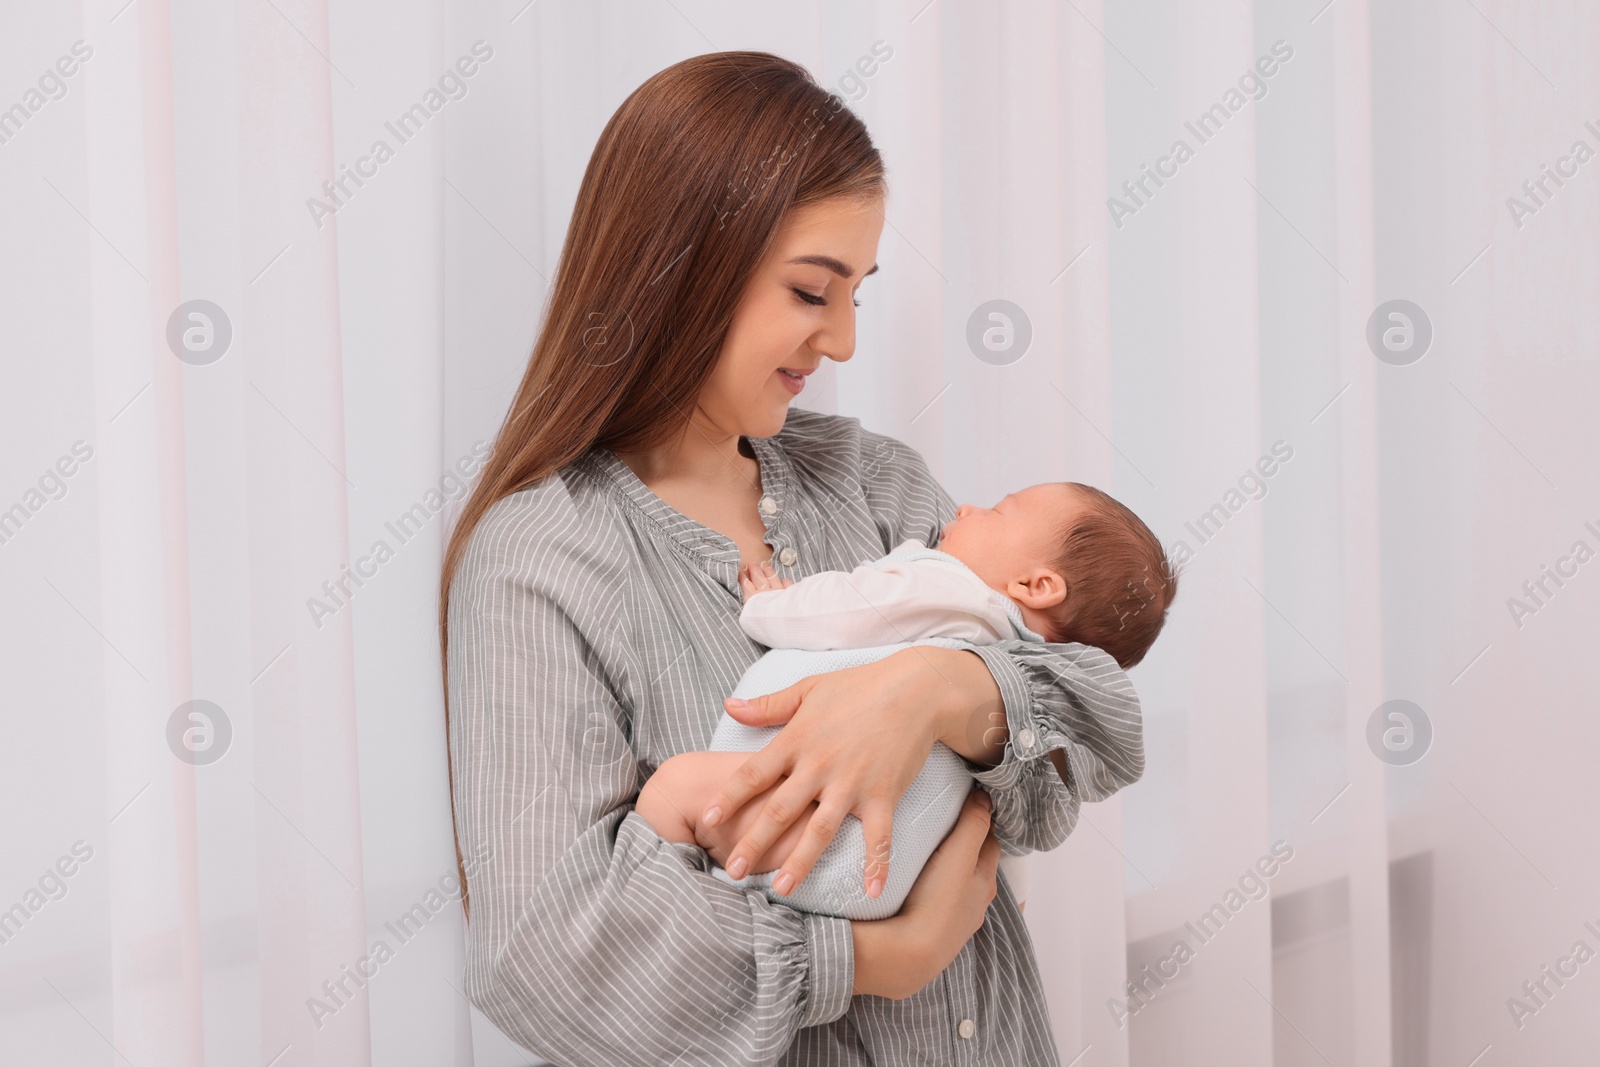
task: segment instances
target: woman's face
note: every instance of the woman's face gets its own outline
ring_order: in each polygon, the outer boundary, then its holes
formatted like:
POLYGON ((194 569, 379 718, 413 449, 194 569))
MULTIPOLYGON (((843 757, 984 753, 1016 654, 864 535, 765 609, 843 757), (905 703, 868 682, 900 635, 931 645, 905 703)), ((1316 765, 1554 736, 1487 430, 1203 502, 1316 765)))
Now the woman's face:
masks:
POLYGON ((743 293, 716 364, 698 399, 698 410, 717 428, 735 436, 770 437, 782 430, 790 402, 803 390, 806 378, 826 359, 842 362, 852 357, 855 341, 855 294, 865 276, 876 271, 877 248, 884 222, 881 199, 864 202, 836 199, 794 209, 781 226, 772 250, 757 267, 743 293))

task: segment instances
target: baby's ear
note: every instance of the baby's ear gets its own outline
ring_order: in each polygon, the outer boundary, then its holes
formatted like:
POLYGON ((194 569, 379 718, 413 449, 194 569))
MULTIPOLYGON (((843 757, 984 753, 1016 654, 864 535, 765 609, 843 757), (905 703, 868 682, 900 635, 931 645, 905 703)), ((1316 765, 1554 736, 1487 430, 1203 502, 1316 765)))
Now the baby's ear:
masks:
POLYGON ((1055 570, 1047 568, 1040 568, 1025 579, 1021 579, 1012 587, 1018 591, 1011 595, 1037 610, 1046 610, 1068 599, 1069 591, 1064 578, 1055 570))

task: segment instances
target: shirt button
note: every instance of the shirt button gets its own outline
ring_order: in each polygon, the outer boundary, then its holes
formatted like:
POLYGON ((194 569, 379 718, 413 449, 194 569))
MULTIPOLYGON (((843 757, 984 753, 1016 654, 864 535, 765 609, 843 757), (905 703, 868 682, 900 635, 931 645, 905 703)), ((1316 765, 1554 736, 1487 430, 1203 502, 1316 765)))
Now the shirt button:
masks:
POLYGON ((971 1019, 964 1019, 959 1023, 958 1030, 959 1036, 964 1039, 968 1039, 972 1038, 975 1032, 975 1025, 971 1019))
POLYGON ((1035 734, 1031 729, 1025 728, 1018 734, 1018 741, 1022 748, 1027 749, 1033 747, 1035 740, 1035 734))
POLYGON ((795 549, 791 546, 786 546, 779 552, 779 559, 782 564, 786 566, 791 566, 796 562, 798 555, 795 549))
POLYGON ((777 502, 770 496, 763 496, 760 501, 759 505, 762 512, 770 516, 776 513, 778 509, 777 502))

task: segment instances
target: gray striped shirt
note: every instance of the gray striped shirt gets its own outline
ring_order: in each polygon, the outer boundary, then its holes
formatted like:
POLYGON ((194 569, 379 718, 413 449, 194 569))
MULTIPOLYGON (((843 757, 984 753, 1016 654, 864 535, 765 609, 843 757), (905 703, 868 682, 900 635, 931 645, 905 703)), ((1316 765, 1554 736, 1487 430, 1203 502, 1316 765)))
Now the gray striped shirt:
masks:
MULTIPOLYGON (((471 1000, 508 1035, 562 1067, 697 1065, 1059 1065, 1032 943, 1004 876, 982 927, 940 977, 905 1001, 852 995, 854 962, 849 921, 795 910, 714 878, 702 848, 664 842, 633 808, 643 781, 670 755, 706 748, 728 692, 764 649, 741 632, 738 545, 665 504, 612 451, 596 447, 542 483, 497 502, 473 533, 449 598, 450 745, 458 832, 470 889, 466 990, 471 1000)), ((1072 831, 1081 801, 1102 800, 1143 773, 1139 702, 1125 674, 1098 648, 1011 640, 971 648, 990 666, 1004 700, 1010 738, 1001 764, 974 775, 994 797, 993 826, 1008 852, 1053 849, 1072 831), (1064 749, 1070 782, 1064 784, 1047 752, 1064 749)), ((767 541, 783 578, 854 567, 913 537, 933 547, 955 506, 915 449, 847 418, 792 408, 779 435, 747 439, 759 463, 767 541)))

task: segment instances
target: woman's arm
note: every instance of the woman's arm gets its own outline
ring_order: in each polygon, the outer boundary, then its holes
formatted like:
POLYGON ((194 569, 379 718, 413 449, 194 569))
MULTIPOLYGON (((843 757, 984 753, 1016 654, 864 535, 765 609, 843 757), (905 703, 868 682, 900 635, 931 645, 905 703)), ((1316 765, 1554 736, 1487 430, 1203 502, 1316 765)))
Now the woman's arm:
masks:
POLYGON ((890 858, 894 807, 939 740, 975 763, 974 777, 993 796, 996 838, 1014 853, 1055 848, 1072 831, 1082 800, 1101 800, 1143 772, 1136 699, 1122 671, 1100 649, 1017 641, 962 650, 963 642, 935 638, 941 644, 915 645, 868 664, 806 677, 787 688, 746 701, 727 701, 729 715, 750 726, 786 726, 712 793, 701 824, 716 827, 724 812, 740 812, 756 795, 766 796, 761 815, 728 854, 729 873, 767 851, 801 814, 810 812, 808 826, 773 883, 780 893, 803 881, 847 814, 857 814, 863 824, 868 860, 864 876, 869 897, 877 897, 890 858), (1033 682, 1028 672, 1071 671, 1054 682, 1033 682), (1129 749, 1138 756, 1137 770, 1127 769, 1120 759, 1129 749), (1132 717, 1131 734, 1117 734, 1117 722, 1132 717), (1049 711, 1058 699, 1067 705, 1059 721, 1049 711), (1029 657, 1026 667, 1012 663, 1012 657, 1029 657))
POLYGON ((994 829, 1001 842, 1027 850, 1051 850, 1063 842, 1075 825, 1082 802, 1104 800, 1142 775, 1144 764, 1139 701, 1126 675, 1108 654, 1092 646, 1052 644, 1011 639, 982 647, 951 640, 950 647, 918 647, 895 655, 918 653, 919 683, 941 725, 938 739, 974 764, 974 778, 995 796, 994 829))
POLYGON ((478 529, 450 593, 450 740, 457 830, 462 853, 494 857, 468 874, 470 901, 466 993, 503 1031, 546 1059, 565 1064, 660 1065, 693 1048, 698 1063, 769 1064, 780 1058, 799 1028, 835 1020, 847 1010, 855 980, 852 929, 846 920, 797 912, 713 878, 703 849, 662 840, 634 809, 640 768, 626 731, 627 713, 607 683, 597 646, 612 630, 596 613, 616 610, 615 598, 584 597, 574 574, 601 586, 620 577, 602 573, 583 541, 597 533, 570 513, 557 478, 549 486, 497 506, 478 529))

